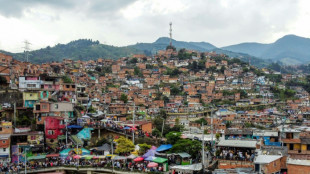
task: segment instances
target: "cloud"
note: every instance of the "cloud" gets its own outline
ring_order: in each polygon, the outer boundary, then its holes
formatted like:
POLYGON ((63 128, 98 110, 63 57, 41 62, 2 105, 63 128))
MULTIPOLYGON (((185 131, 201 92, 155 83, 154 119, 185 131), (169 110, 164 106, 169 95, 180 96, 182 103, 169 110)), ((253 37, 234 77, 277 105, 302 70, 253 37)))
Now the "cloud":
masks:
POLYGON ((0 25, 5 26, 0 34, 1 48, 12 51, 22 51, 20 43, 25 39, 29 40, 33 43, 32 47, 35 49, 49 45, 53 46, 58 43, 64 43, 81 38, 88 38, 112 45, 117 45, 122 46, 139 42, 153 42, 159 37, 168 36, 169 28, 169 22, 173 22, 173 38, 177 40, 192 41, 204 41, 209 42, 217 46, 224 46, 237 43, 253 41, 262 42, 272 42, 278 38, 286 34, 294 34, 309 37, 310 23, 306 19, 310 17, 306 7, 309 7, 309 1, 301 0, 282 0, 281 3, 277 0, 215 0, 122 0, 4 0, 0 0, 0 25))

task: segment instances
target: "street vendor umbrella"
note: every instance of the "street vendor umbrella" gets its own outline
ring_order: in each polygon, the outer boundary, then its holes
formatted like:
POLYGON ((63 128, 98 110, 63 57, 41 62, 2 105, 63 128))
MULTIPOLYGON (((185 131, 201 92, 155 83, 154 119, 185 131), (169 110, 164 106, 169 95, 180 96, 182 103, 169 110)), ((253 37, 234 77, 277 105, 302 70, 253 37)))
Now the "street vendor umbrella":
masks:
POLYGON ((129 130, 136 130, 138 129, 134 127, 129 130))
POLYGON ((144 160, 144 158, 142 157, 138 157, 134 159, 134 162, 139 162, 144 160))
POLYGON ((131 128, 127 126, 122 129, 127 130, 131 128))
POLYGON ((76 159, 80 159, 82 157, 80 155, 76 155, 72 158, 76 159))
POLYGON ((157 167, 158 165, 158 163, 152 162, 150 162, 147 166, 148 168, 157 167))

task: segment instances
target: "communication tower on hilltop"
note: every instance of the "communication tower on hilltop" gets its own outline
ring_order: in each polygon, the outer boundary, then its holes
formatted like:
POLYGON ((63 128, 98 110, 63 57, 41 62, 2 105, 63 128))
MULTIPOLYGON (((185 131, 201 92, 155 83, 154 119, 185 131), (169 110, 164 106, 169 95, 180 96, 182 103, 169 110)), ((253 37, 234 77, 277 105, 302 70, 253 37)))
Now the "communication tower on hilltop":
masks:
POLYGON ((170 33, 169 31, 170 39, 170 47, 172 47, 172 22, 169 23, 170 27, 170 31, 169 29, 170 33))
POLYGON ((26 50, 24 50, 25 56, 26 61, 28 62, 29 53, 30 47, 29 46, 31 43, 27 40, 24 41, 25 47, 22 47, 26 50))

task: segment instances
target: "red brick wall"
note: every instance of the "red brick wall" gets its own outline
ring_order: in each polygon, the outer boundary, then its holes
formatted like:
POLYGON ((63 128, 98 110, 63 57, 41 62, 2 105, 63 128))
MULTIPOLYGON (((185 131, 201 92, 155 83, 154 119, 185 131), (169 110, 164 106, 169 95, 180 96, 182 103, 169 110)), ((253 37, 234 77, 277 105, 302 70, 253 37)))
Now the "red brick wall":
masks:
POLYGON ((298 165, 287 164, 287 168, 288 174, 310 174, 310 166, 306 166, 298 165))

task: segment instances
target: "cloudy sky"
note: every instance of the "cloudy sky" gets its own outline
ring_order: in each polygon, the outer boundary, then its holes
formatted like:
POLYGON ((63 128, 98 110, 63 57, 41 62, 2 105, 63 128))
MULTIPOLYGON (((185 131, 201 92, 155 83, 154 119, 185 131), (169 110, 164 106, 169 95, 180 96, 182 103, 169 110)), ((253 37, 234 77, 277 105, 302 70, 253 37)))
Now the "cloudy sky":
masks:
POLYGON ((169 28, 169 22, 172 21, 173 25, 173 38, 177 40, 188 41, 204 41, 209 42, 217 46, 225 46, 242 42, 250 42, 254 41, 258 42, 269 43, 287 34, 294 34, 305 37, 310 37, 310 1, 305 0, 195 0, 0 0, 0 50, 5 50, 15 52, 19 52, 23 51, 23 41, 27 39, 32 44, 31 49, 36 49, 48 46, 53 46, 58 43, 66 43, 81 38, 89 38, 110 45, 122 46, 132 44, 139 42, 153 42, 159 37, 168 36, 169 28))

